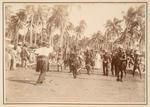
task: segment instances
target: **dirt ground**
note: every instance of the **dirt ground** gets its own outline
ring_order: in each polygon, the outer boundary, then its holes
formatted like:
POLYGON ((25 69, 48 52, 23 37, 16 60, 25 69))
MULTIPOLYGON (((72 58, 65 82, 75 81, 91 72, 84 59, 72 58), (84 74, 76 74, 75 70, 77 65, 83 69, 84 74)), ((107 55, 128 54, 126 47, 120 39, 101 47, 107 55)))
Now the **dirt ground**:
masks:
POLYGON ((78 75, 76 79, 73 79, 73 77, 72 73, 68 73, 68 71, 62 72, 50 71, 52 72, 47 72, 46 80, 45 80, 44 84, 40 85, 35 85, 37 79, 39 75, 34 69, 32 69, 18 68, 17 70, 13 71, 5 72, 5 103, 74 103, 89 104, 89 103, 93 104, 97 103, 98 104, 113 104, 111 103, 120 104, 144 104, 145 102, 145 82, 144 73, 142 80, 139 77, 139 75, 137 75, 133 78, 131 74, 127 74, 123 82, 118 82, 116 81, 116 77, 110 75, 107 77, 102 75, 102 71, 99 70, 95 71, 89 75, 88 75, 84 72, 78 75))

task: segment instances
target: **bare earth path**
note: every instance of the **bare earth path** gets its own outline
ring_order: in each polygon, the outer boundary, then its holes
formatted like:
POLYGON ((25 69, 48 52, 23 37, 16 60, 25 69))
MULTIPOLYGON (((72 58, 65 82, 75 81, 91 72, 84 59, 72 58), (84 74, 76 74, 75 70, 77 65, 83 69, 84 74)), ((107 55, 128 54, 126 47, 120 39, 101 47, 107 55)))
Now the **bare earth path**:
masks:
POLYGON ((144 77, 142 80, 137 76, 134 78, 129 74, 125 77, 123 82, 118 82, 116 81, 116 77, 110 75, 110 76, 106 77, 99 74, 90 74, 92 75, 82 74, 78 75, 77 79, 73 79, 72 74, 73 73, 61 72, 47 72, 45 83, 41 85, 35 85, 35 83, 37 79, 39 74, 32 69, 24 69, 20 68, 15 71, 6 72, 5 75, 5 102, 8 103, 61 103, 67 103, 65 102, 74 103, 96 103, 100 104, 121 103, 128 103, 126 104, 136 103, 141 104, 145 103, 145 82, 144 77))

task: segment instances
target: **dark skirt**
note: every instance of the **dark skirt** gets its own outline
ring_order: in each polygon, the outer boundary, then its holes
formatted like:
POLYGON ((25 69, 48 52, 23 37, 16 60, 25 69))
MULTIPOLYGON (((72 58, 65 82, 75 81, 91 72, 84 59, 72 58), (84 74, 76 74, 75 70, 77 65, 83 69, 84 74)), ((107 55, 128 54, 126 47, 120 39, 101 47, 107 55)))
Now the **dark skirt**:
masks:
POLYGON ((44 72, 48 71, 48 67, 49 69, 48 64, 48 57, 44 56, 38 56, 37 59, 36 72, 44 72))

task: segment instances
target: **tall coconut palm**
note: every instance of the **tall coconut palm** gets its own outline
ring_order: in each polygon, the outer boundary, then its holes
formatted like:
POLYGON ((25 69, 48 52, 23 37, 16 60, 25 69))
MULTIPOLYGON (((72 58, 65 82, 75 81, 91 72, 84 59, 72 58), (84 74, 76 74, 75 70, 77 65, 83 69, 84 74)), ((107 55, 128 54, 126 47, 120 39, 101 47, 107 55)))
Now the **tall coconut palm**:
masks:
POLYGON ((29 35, 30 40, 29 38, 30 41, 29 42, 31 46, 33 42, 33 30, 34 24, 33 24, 34 10, 34 6, 32 5, 28 5, 27 4, 26 9, 28 15, 27 24, 29 35))
POLYGON ((24 9, 20 9, 18 13, 17 12, 15 16, 12 16, 12 25, 14 26, 11 26, 15 28, 13 28, 15 37, 14 40, 15 38, 15 44, 18 44, 19 34, 18 33, 19 29, 23 28, 24 22, 25 24, 26 17, 26 13, 24 9))
POLYGON ((86 24, 87 25, 85 21, 86 20, 81 20, 79 24, 76 28, 76 38, 77 42, 79 38, 80 39, 82 35, 83 35, 86 28, 86 24))
POLYGON ((120 20, 117 18, 113 18, 113 20, 108 20, 106 23, 105 27, 106 29, 105 34, 106 42, 105 40, 105 45, 107 49, 109 48, 110 49, 111 48, 112 50, 112 44, 120 35, 122 31, 122 29, 121 24, 122 20, 120 20))
POLYGON ((28 15, 28 20, 27 20, 29 32, 30 32, 30 45, 33 45, 33 41, 34 41, 34 45, 36 45, 36 42, 38 37, 36 36, 40 36, 42 39, 42 33, 41 35, 42 31, 42 26, 43 22, 42 15, 42 11, 41 6, 37 6, 30 5, 26 6, 26 8, 28 15))
POLYGON ((8 29, 10 33, 10 37, 14 42, 16 37, 15 36, 16 32, 16 28, 18 19, 16 15, 12 15, 14 16, 11 16, 9 24, 9 29, 8 29))
POLYGON ((119 36, 122 31, 121 22, 123 21, 116 18, 113 18, 112 22, 111 20, 109 20, 107 21, 105 26, 106 28, 106 34, 107 38, 114 39, 116 38, 114 37, 119 37, 119 36))
POLYGON ((64 44, 65 46, 63 47, 68 47, 66 46, 70 45, 71 41, 71 37, 73 36, 74 31, 74 27, 73 23, 69 22, 66 24, 66 28, 64 34, 64 44))
POLYGON ((10 34, 12 33, 11 22, 12 18, 11 20, 11 12, 12 14, 11 7, 13 6, 9 5, 6 5, 5 8, 5 31, 6 37, 11 38, 12 35, 10 34))
POLYGON ((43 34, 42 36, 42 30, 43 26, 42 28, 43 23, 42 14, 42 9, 39 5, 35 11, 34 9, 33 23, 35 25, 34 30, 35 31, 34 34, 35 34, 34 37, 34 45, 36 45, 37 37, 39 35, 41 39, 41 43, 43 40, 42 41, 43 36, 42 38, 43 34))
POLYGON ((93 34, 92 37, 89 42, 90 46, 91 46, 95 49, 99 49, 102 48, 102 44, 104 43, 104 39, 105 39, 101 32, 102 31, 98 31, 98 32, 93 34))
POLYGON ((83 37, 79 42, 79 44, 80 48, 84 49, 88 46, 92 46, 91 45, 89 37, 83 37))
POLYGON ((56 7, 55 5, 53 9, 52 7, 52 14, 48 19, 47 24, 47 28, 49 32, 50 40, 50 41, 54 39, 51 38, 53 38, 51 34, 53 30, 58 29, 60 30, 61 37, 60 42, 60 46, 63 45, 63 36, 66 28, 66 24, 68 20, 68 6, 64 5, 56 5, 56 7))
POLYGON ((143 44, 145 41, 145 6, 143 5, 140 6, 136 8, 132 8, 134 7, 129 8, 126 14, 123 18, 124 18, 125 24, 126 25, 124 31, 121 36, 117 41, 121 43, 128 42, 127 47, 134 46, 136 44, 143 44), (129 34, 130 35, 129 39, 130 38, 129 40, 128 38, 129 34))

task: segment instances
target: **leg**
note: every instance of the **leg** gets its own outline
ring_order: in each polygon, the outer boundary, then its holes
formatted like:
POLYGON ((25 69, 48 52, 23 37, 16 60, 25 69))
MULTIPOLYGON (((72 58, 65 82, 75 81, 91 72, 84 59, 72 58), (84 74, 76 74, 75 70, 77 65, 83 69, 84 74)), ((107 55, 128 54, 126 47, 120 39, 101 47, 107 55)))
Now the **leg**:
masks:
POLYGON ((62 72, 63 70, 63 65, 61 63, 60 68, 62 72))
POLYGON ((46 72, 44 71, 45 72, 40 72, 39 79, 38 77, 37 83, 43 83, 43 82, 45 79, 46 72))
POLYGON ((138 68, 137 68, 139 72, 141 80, 142 78, 141 71, 139 65, 138 68))
POLYGON ((49 68, 50 64, 48 61, 47 70, 48 72, 49 70, 50 66, 49 68))
POLYGON ((123 70, 125 74, 125 78, 126 76, 126 69, 123 70))
POLYGON ((72 68, 71 67, 73 66, 69 65, 69 71, 70 69, 69 73, 73 72, 72 71, 72 68))
POLYGON ((26 69, 27 67, 27 60, 24 60, 25 66, 26 69))
POLYGON ((88 76, 90 73, 90 65, 88 64, 86 66, 88 76))
POLYGON ((40 64, 41 64, 40 69, 41 72, 40 73, 39 77, 37 81, 38 84, 41 83, 39 84, 43 83, 43 82, 45 79, 46 74, 47 70, 47 66, 48 62, 46 60, 42 60, 40 64))
POLYGON ((116 68, 117 77, 117 81, 119 81, 119 71, 120 73, 118 66, 116 68))
POLYGON ((103 75, 105 75, 105 64, 103 62, 103 75))
POLYGON ((105 71, 106 69, 106 76, 108 76, 108 65, 107 63, 105 69, 106 67, 105 71))
POLYGON ((113 69, 114 71, 114 65, 112 61, 111 64, 111 71, 113 76, 114 74, 113 69))
POLYGON ((14 64, 13 60, 14 59, 11 59, 10 70, 13 70, 13 62, 14 64))
POLYGON ((133 71, 133 78, 135 73, 136 67, 136 66, 134 64, 133 71))
POLYGON ((22 57, 21 60, 21 66, 24 67, 24 61, 22 57))
POLYGON ((57 64, 57 70, 59 73, 59 64, 57 64))
POLYGON ((76 78, 76 69, 77 68, 73 67, 72 71, 74 79, 76 78))
POLYGON ((121 77, 120 81, 122 81, 123 77, 123 70, 121 70, 121 77))
POLYGON ((115 76, 117 76, 117 65, 113 66, 115 67, 115 76))

